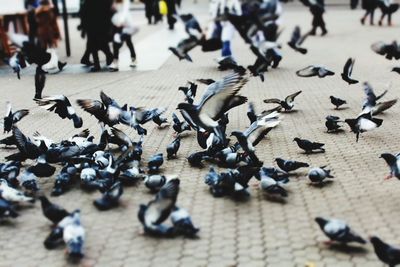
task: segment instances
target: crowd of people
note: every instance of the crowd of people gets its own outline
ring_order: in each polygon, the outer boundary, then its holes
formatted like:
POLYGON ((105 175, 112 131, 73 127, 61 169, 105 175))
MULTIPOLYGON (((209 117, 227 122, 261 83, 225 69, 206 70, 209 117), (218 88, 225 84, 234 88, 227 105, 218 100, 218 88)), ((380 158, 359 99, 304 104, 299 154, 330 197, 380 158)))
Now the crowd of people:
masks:
MULTIPOLYGON (((294 0, 251 0, 247 1, 233 0, 209 0, 210 22, 203 31, 192 14, 186 18, 177 12, 181 4, 180 0, 142 0, 145 7, 145 15, 149 24, 158 23, 165 16, 170 30, 174 30, 174 26, 178 19, 186 23, 194 20, 198 28, 195 35, 193 30, 187 32, 189 37, 178 44, 178 48, 170 50, 181 59, 191 59, 184 50, 189 50, 200 44, 204 52, 220 50, 222 55, 218 62, 235 62, 231 46, 236 31, 239 33, 247 43, 251 44, 253 51, 259 59, 261 54, 265 54, 264 58, 268 58, 268 65, 277 67, 281 58, 279 47, 272 47, 260 52, 259 48, 266 44, 276 43, 282 10, 282 3, 294 0), (258 29, 246 29, 254 16, 259 16, 262 26, 258 29)), ((107 68, 111 71, 119 71, 119 52, 125 43, 129 50, 131 59, 130 66, 136 67, 136 51, 131 37, 138 31, 130 11, 132 0, 81 0, 79 15, 81 23, 78 28, 81 32, 81 36, 86 39, 86 48, 81 59, 81 63, 86 66, 91 67, 91 71, 97 71, 101 69, 99 57, 99 50, 105 54, 107 68)), ((22 50, 28 51, 28 59, 37 64, 40 70, 53 67, 62 70, 66 63, 60 62, 56 54, 57 45, 61 38, 60 30, 57 24, 58 9, 57 0, 26 0, 29 27, 28 42, 23 45, 22 50), (38 54, 45 58, 51 58, 52 64, 36 58, 38 54)), ((361 5, 366 11, 360 22, 364 25, 369 16, 370 25, 374 24, 374 13, 378 7, 382 13, 378 24, 383 25, 383 20, 387 17, 388 25, 392 25, 392 14, 397 11, 399 4, 394 3, 390 0, 362 0, 361 5)), ((311 30, 305 35, 316 35, 319 27, 322 36, 328 33, 324 19, 325 7, 325 0, 299 0, 308 8, 313 17, 311 30)), ((260 60, 253 67, 255 73, 262 68, 260 60)), ((359 0, 350 0, 351 8, 356 8, 359 0)))

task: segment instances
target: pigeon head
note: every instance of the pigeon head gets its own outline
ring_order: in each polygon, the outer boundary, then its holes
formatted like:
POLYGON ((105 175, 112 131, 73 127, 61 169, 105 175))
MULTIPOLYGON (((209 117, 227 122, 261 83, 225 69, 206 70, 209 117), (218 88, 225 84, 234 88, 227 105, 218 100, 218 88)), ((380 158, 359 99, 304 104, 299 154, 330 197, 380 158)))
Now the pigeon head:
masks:
POLYGON ((194 105, 187 103, 179 103, 176 109, 181 110, 182 110, 186 111, 189 115, 193 112, 195 111, 196 107, 194 105))
POLYGON ((293 139, 293 142, 299 142, 300 140, 301 139, 297 137, 293 139))
POLYGON ((380 155, 380 158, 383 158, 386 162, 387 164, 391 166, 395 164, 397 160, 395 156, 389 153, 384 153, 380 155))
POLYGON ((315 220, 317 222, 321 229, 325 226, 328 221, 325 219, 321 217, 316 217, 315 220))
POLYGON ((243 133, 239 131, 232 131, 231 134, 231 136, 235 136, 238 137, 243 136, 243 133))

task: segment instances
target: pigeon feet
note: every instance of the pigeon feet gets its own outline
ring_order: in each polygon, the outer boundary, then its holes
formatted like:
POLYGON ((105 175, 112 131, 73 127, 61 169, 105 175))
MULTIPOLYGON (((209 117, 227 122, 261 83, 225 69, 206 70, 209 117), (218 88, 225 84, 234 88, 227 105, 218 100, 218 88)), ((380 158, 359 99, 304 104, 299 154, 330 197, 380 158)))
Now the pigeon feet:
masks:
POLYGON ((384 179, 384 180, 388 180, 394 177, 392 176, 394 175, 389 174, 391 175, 386 176, 384 179))

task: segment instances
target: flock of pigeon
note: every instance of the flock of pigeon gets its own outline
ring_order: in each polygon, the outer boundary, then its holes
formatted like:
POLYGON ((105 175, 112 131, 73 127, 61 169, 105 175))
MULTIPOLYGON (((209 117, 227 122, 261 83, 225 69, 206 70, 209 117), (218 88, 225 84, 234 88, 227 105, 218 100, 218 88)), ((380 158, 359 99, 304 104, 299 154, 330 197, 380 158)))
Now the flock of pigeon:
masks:
MULTIPOLYGON (((183 93, 184 101, 176 106, 179 114, 173 112, 171 123, 164 116, 165 108, 148 109, 120 104, 104 92, 100 92, 100 99, 79 99, 75 104, 98 120, 102 134, 97 142, 88 129, 66 139, 55 141, 36 132, 29 138, 18 128, 17 123, 29 115, 29 109, 14 110, 8 101, 3 125, 5 134, 11 131, 11 135, 0 141, 1 145, 17 147, 18 151, 5 157, 6 162, 0 164, 0 219, 11 219, 19 216, 16 206, 33 204, 36 199, 40 199, 43 215, 54 225, 43 244, 48 250, 65 244, 70 259, 81 259, 84 255, 85 230, 81 223, 81 214, 79 208, 71 212, 51 202, 40 188, 39 177, 54 177, 54 185, 50 194, 54 197, 68 192, 77 182, 84 191, 100 191, 103 196, 93 201, 93 206, 102 212, 117 207, 126 186, 136 186, 141 182, 155 195, 152 200, 139 206, 138 219, 147 235, 161 237, 181 236, 195 238, 200 230, 192 221, 188 212, 177 204, 180 182, 179 177, 163 174, 160 168, 164 162, 164 154, 155 154, 148 159, 146 167, 142 162, 143 142, 147 132, 145 125, 152 122, 159 127, 171 124, 175 132, 173 141, 166 147, 166 158, 171 161, 178 156, 181 143, 188 132, 195 132, 200 149, 186 157, 191 167, 202 167, 207 162, 211 163, 209 171, 203 179, 213 197, 228 196, 235 200, 249 199, 249 182, 253 177, 259 181, 259 189, 272 199, 283 199, 289 195, 286 187, 291 173, 301 168, 309 168, 308 177, 312 184, 322 186, 333 177, 327 166, 311 166, 307 163, 289 159, 275 158, 278 168, 265 165, 256 153, 256 147, 270 131, 282 123, 283 113, 289 116, 295 105, 295 100, 303 91, 295 92, 284 99, 266 99, 263 103, 276 105, 270 109, 257 113, 253 104, 249 101, 247 116, 250 122, 247 128, 226 133, 230 110, 248 102, 248 98, 239 94, 241 90, 248 83, 250 76, 245 69, 229 64, 222 68, 234 70, 220 80, 200 79, 178 88, 183 93), (115 126, 122 125, 134 128, 139 136, 137 142, 115 126), (196 97, 199 84, 206 88, 201 98, 196 97), (225 168, 224 172, 217 172, 215 165, 225 168)), ((343 124, 347 124, 358 140, 361 134, 382 126, 383 120, 375 117, 396 104, 397 99, 380 102, 387 90, 377 96, 369 83, 363 83, 365 96, 360 115, 344 120, 332 115, 326 116, 327 133, 342 131, 343 124)), ((42 108, 55 113, 62 119, 71 120, 75 128, 82 128, 83 120, 65 95, 42 97, 45 84, 45 72, 37 71, 35 77, 36 90, 34 100, 42 108)), ((330 240, 345 244, 352 242, 367 244, 366 240, 354 232, 344 221, 317 217, 315 221, 330 240)), ((370 240, 379 259, 392 267, 400 263, 400 249, 385 243, 375 235, 370 240)), ((326 77, 336 73, 322 66, 312 65, 295 72, 300 77, 326 77)), ((325 153, 324 144, 296 137, 292 140, 306 153, 325 153)), ((372 46, 373 50, 389 58, 400 58, 400 48, 395 44, 376 43, 372 46)), ((400 156, 383 152, 382 157, 390 167, 390 174, 387 178, 396 177, 400 179, 400 156)), ((304 40, 300 34, 300 30, 297 26, 288 45, 304 55, 308 50, 301 46, 304 40)), ((359 83, 351 76, 355 60, 351 58, 345 62, 341 78, 350 85, 359 83)), ((331 104, 338 110, 348 103, 338 97, 330 96, 331 104)))

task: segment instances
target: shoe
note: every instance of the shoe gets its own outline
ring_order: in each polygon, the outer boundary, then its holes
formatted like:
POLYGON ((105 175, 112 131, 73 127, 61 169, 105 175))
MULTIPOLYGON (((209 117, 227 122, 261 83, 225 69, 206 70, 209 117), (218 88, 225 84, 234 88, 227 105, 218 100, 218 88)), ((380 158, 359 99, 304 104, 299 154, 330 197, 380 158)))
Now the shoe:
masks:
POLYGON ((316 31, 315 30, 311 30, 309 33, 309 35, 314 36, 316 35, 316 31))
POLYGON ((106 57, 106 65, 110 65, 113 61, 114 60, 112 54, 106 57))
POLYGON ((63 62, 58 62, 58 65, 59 71, 62 71, 67 64, 66 62, 62 63, 63 62))
POLYGON ((100 66, 92 66, 94 67, 90 68, 90 72, 99 72, 101 70, 100 66))
POLYGON ((276 56, 274 59, 273 63, 271 67, 273 68, 277 68, 278 67, 281 60, 282 60, 282 56, 276 56))
POLYGON ((361 19, 360 21, 363 26, 365 23, 365 18, 361 18, 361 19))
POLYGON ((381 19, 378 23, 379 26, 382 26, 382 22, 381 19))
POLYGON ((321 36, 324 36, 329 32, 325 29, 324 29, 321 34, 321 36))
POLYGON ((108 67, 111 72, 115 72, 119 70, 118 67, 118 62, 119 61, 115 60, 110 64, 109 63, 108 67))
POLYGON ((80 63, 86 66, 93 66, 94 64, 94 63, 87 59, 82 59, 80 63))
POLYGON ((136 59, 137 58, 133 57, 131 59, 130 67, 136 67, 137 63, 136 59))

